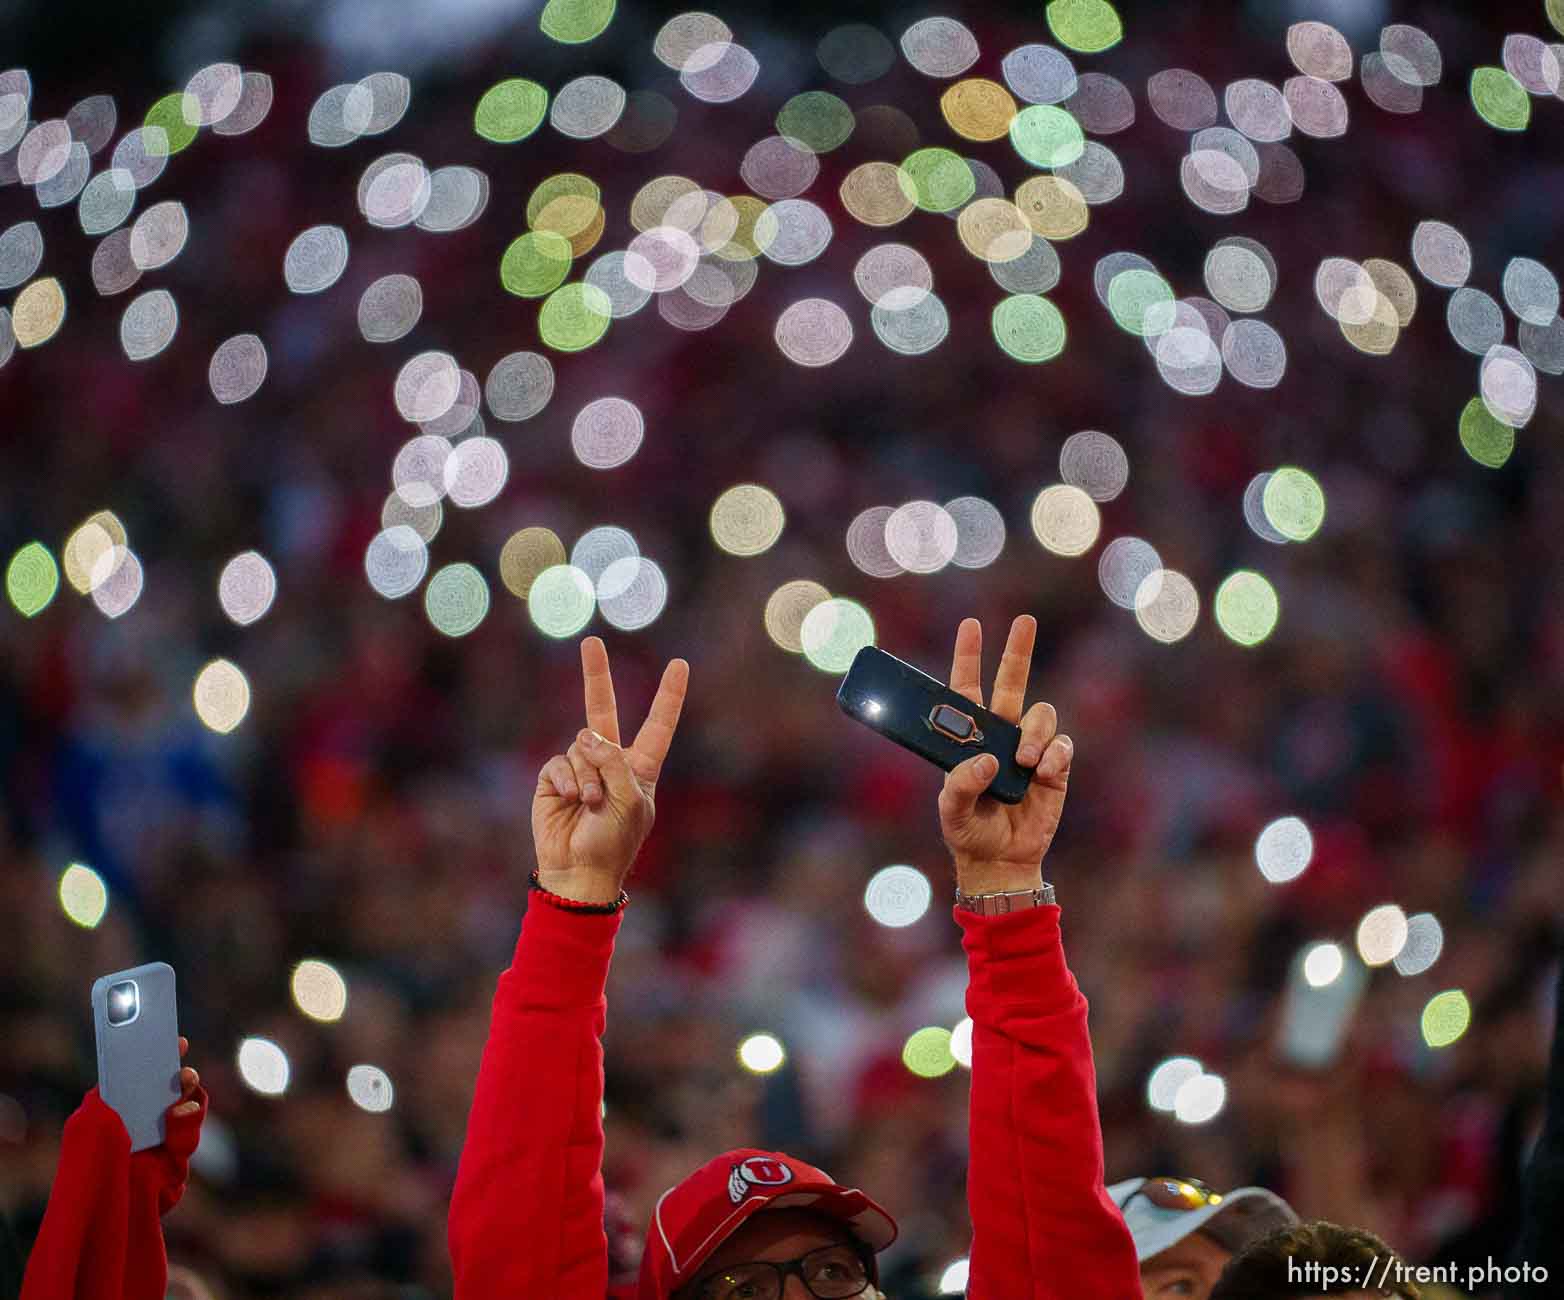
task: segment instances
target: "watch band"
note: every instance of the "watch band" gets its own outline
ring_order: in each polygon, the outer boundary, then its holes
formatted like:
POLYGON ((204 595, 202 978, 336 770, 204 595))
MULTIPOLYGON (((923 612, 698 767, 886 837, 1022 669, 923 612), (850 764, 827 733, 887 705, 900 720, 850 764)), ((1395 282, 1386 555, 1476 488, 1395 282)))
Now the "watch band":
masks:
POLYGON ((1038 906, 1055 905, 1055 888, 1050 882, 1043 882, 1040 888, 1017 891, 971 895, 965 895, 957 888, 955 900, 957 908, 985 916, 995 916, 1038 906))

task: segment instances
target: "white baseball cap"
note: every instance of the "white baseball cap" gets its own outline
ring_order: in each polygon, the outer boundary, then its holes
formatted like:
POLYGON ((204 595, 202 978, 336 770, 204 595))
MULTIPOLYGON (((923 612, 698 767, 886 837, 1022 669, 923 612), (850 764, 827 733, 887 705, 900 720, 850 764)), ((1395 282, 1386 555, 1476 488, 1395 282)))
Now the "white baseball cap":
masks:
POLYGON ((1259 1187, 1243 1187, 1224 1194, 1208 1193, 1206 1189, 1182 1179, 1162 1178, 1134 1178, 1111 1185, 1107 1190, 1124 1217, 1136 1247, 1138 1262, 1145 1262, 1200 1229, 1220 1245, 1236 1254, 1253 1240, 1273 1230, 1300 1222, 1296 1213, 1278 1195, 1259 1187), (1136 1195, 1150 1184, 1162 1184, 1171 1200, 1189 1199, 1192 1208, 1166 1208, 1146 1195, 1136 1195))

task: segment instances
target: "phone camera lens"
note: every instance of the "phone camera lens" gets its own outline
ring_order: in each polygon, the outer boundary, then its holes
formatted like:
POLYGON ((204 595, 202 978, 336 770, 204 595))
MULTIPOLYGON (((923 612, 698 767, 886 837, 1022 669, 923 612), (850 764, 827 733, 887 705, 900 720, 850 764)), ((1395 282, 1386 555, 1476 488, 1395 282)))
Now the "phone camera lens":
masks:
POLYGON ((110 986, 107 996, 107 1019, 110 1026, 120 1026, 128 1024, 135 1020, 139 1013, 139 991, 135 981, 126 981, 110 986))

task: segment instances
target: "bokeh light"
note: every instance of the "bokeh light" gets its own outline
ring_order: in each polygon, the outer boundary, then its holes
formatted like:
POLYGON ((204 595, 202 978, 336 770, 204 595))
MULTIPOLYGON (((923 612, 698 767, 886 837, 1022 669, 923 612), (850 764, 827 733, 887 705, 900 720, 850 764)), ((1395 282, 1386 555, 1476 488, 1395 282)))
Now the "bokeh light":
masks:
POLYGON ((638 407, 627 399, 616 397, 604 397, 589 403, 578 413, 572 425, 571 444, 576 458, 585 466, 596 469, 611 469, 627 463, 640 447, 644 434, 644 419, 638 407))
POLYGON ((1370 967, 1384 966, 1393 961, 1404 949, 1409 933, 1408 919, 1402 909, 1394 904, 1384 904, 1371 909, 1360 921, 1356 934, 1357 951, 1364 964, 1370 967))
POLYGON ((1276 628, 1279 616, 1279 601, 1274 587, 1264 576, 1251 570, 1239 570, 1225 579, 1219 587, 1213 601, 1213 613, 1218 626, 1229 639, 1243 646, 1254 646, 1266 640, 1276 628))
POLYGON ((59 588, 59 568, 51 552, 40 542, 34 541, 23 545, 12 557, 6 569, 6 594, 14 608, 25 617, 34 617, 51 603, 59 588))
POLYGON ((1100 533, 1101 519, 1097 506, 1090 495, 1079 487, 1068 484, 1055 484, 1041 491, 1034 500, 1031 511, 1031 524, 1034 535, 1043 547, 1054 554, 1067 557, 1079 556, 1089 551, 1096 542, 1100 533))
POLYGON ((1529 124, 1531 112, 1530 99, 1525 88, 1510 72, 1501 67, 1483 66, 1472 71, 1469 87, 1471 101, 1480 118, 1496 129, 1512 132, 1524 131, 1529 124))
POLYGON ((192 693, 195 710, 201 722, 212 731, 223 734, 233 731, 246 717, 250 704, 250 687, 246 675, 232 662, 219 658, 211 661, 203 667, 196 677, 192 693))
POLYGON ((1431 282, 1445 288, 1458 289, 1466 283, 1472 269, 1472 255, 1469 243, 1459 230, 1444 222, 1425 220, 1416 227, 1412 241, 1413 260, 1420 273, 1431 282))
POLYGON ((961 1296, 967 1293, 970 1276, 970 1259, 961 1258, 951 1262, 942 1271, 937 1285, 939 1294, 961 1296))
POLYGON ((355 1105, 368 1113, 384 1113, 394 1106, 395 1090, 389 1075, 380 1067, 368 1064, 358 1064, 349 1068, 346 1075, 345 1084, 348 1095, 355 1105))
POLYGON ((408 595, 421 583, 429 565, 428 548, 423 538, 408 524, 398 524, 382 529, 367 545, 365 557, 365 570, 371 587, 385 599, 395 599, 408 595))
POLYGON ((1175 1056, 1162 1061, 1151 1072, 1147 1079, 1146 1092, 1148 1104, 1154 1110, 1167 1113, 1173 1113, 1179 1090, 1185 1083, 1204 1074, 1204 1067, 1197 1059, 1185 1056, 1175 1056))
POLYGON ((1198 620, 1200 600, 1193 582, 1180 571, 1163 568, 1144 577, 1134 595, 1134 610, 1137 623, 1144 632, 1154 640, 1164 644, 1171 644, 1181 640, 1192 632, 1198 620))
POLYGON ((972 66, 980 56, 978 44, 970 29, 955 19, 941 16, 926 18, 914 23, 902 34, 901 47, 904 55, 913 67, 930 77, 945 78, 957 76, 972 66))
POLYGON ((1393 959, 1394 968, 1401 976, 1412 977, 1425 973, 1435 965, 1442 954, 1444 943, 1444 930, 1434 913, 1416 913, 1407 919, 1407 930, 1405 943, 1393 959))
POLYGON ((1099 585, 1111 602, 1122 609, 1134 611, 1137 593, 1147 578, 1164 570, 1157 550, 1142 538, 1127 536, 1114 539, 1105 547, 1099 560, 1098 571, 1099 585))
POLYGON ((1471 399, 1463 409, 1459 423, 1459 435, 1462 447, 1471 459, 1488 468, 1499 468, 1508 462, 1516 444, 1516 431, 1512 425, 1498 419, 1491 413, 1481 397, 1471 399))
POLYGON ((958 1065, 969 1070, 972 1066, 973 1052, 973 1041, 975 1029, 974 1023, 970 1017, 964 1017, 953 1027, 950 1045, 950 1050, 958 1065))
POLYGON ((275 572, 271 564, 258 552, 247 551, 232 558, 223 568, 218 585, 219 602, 224 612, 232 621, 241 626, 249 625, 264 616, 271 607, 276 595, 277 585, 275 572))
POLYGON ((932 900, 932 887, 926 875, 914 867, 906 865, 891 865, 878 870, 870 879, 864 892, 864 904, 870 916, 881 925, 892 928, 902 928, 913 924, 927 914, 932 900))
POLYGON ((1045 362, 1059 356, 1066 346, 1067 334, 1065 322, 1058 308, 1049 300, 1039 295, 1017 294, 1003 299, 993 310, 991 320, 992 332, 1001 349, 1015 360, 1031 364, 1045 362))
POLYGON ((230 405, 245 401, 259 391, 268 371, 268 356, 264 342, 255 334, 241 334, 228 339, 214 351, 208 369, 208 384, 218 403, 230 405))
POLYGON ((769 1033, 762 1032, 749 1035, 742 1040, 737 1051, 739 1062, 749 1072, 762 1075, 772 1073, 781 1068, 786 1060, 786 1052, 781 1040, 769 1033))
POLYGON ((58 898, 63 912, 70 921, 83 928, 94 929, 100 924, 107 912, 110 901, 108 887, 98 872, 83 864, 71 863, 61 874, 58 885, 58 898))
POLYGON ((540 30, 555 41, 566 44, 578 44, 590 41, 606 30, 615 13, 617 0, 548 0, 539 17, 540 30))
POLYGON ((281 1096, 287 1092, 291 1075, 290 1063, 282 1047, 273 1041, 262 1037, 247 1037, 240 1043, 236 1056, 236 1062, 241 1081, 253 1091, 265 1096, 281 1096))
POLYGON ((563 542, 550 528, 533 525, 513 533, 503 545, 499 559, 499 570, 502 582, 510 593, 521 600, 528 600, 535 579, 546 570, 568 564, 568 555, 563 542))
POLYGON ((930 575, 940 571, 954 559, 959 541, 957 524, 949 512, 935 502, 919 500, 905 503, 894 510, 886 519, 884 529, 885 549, 901 571, 930 575))
POLYGON ((534 576, 527 597, 529 614, 535 626, 546 635, 558 639, 574 636, 589 624, 597 608, 596 588, 592 577, 571 563, 554 564, 534 576))
POLYGON ((128 304, 121 318, 120 339, 126 357, 132 361, 147 360, 161 353, 172 341, 177 330, 179 315, 176 303, 169 291, 158 289, 144 292, 128 304))
POLYGON ((103 579, 109 576, 108 569, 98 570, 99 561, 111 555, 116 546, 124 547, 129 539, 121 521, 111 511, 97 511, 73 531, 62 549, 63 568, 67 580, 78 593, 86 595, 92 591, 95 570, 103 579))
POLYGON ((1086 142, 1080 123, 1069 111, 1059 106, 1033 104, 1019 111, 1009 123, 1009 135, 1016 152, 1027 162, 1038 168, 1060 168, 1075 162, 1084 152, 1086 142))
POLYGON ((941 1026, 930 1026, 918 1030, 909 1036, 902 1049, 902 1061, 908 1070, 919 1077, 929 1079, 941 1077, 956 1068, 956 1061, 951 1049, 951 1031, 941 1026))
POLYGON ((1202 1073, 1182 1083, 1175 1094, 1174 1115, 1182 1124, 1197 1125, 1207 1123, 1217 1118, 1225 1107, 1227 1099, 1227 1088, 1224 1078, 1213 1074, 1202 1073))
POLYGON ((1094 54, 1102 52, 1117 44, 1124 37, 1123 26, 1115 7, 1106 0, 1049 0, 1045 13, 1049 28, 1062 45, 1077 52, 1094 54))
POLYGON ((1443 991, 1430 999, 1423 1009, 1420 1025, 1423 1038, 1428 1047, 1437 1049, 1453 1045, 1465 1034, 1471 1023, 1471 1006, 1465 993, 1459 989, 1443 991))
POLYGON ((1306 983, 1313 988, 1327 987, 1341 977, 1346 968, 1346 954, 1339 944, 1328 942, 1321 942, 1313 945, 1306 950, 1301 967, 1306 983))
POLYGON ((810 298, 791 304, 778 319, 774 333, 777 344, 783 355, 796 364, 810 368, 828 365, 840 359, 850 347, 853 339, 851 320, 842 308, 828 299, 810 298))
POLYGON ((668 583, 663 569, 651 559, 638 555, 618 559, 609 564, 597 581, 596 592, 598 607, 606 622, 622 631, 638 631, 648 626, 661 616, 667 605, 668 583))
POLYGON ((295 1005, 301 1013, 313 1020, 324 1023, 332 1023, 341 1019, 345 1013, 348 1001, 348 991, 346 981, 336 967, 330 963, 319 959, 307 959, 295 964, 290 981, 290 992, 295 1005))
MULTIPOLYGON (((63 288, 57 278, 48 277, 33 281, 21 291, 13 302, 10 311, 10 331, 17 345, 23 348, 36 347, 46 342, 57 333, 64 321, 66 313, 66 300, 63 288)), ((124 241, 128 249, 128 233, 124 241)))
POLYGON ((114 545, 96 558, 89 580, 91 598, 99 611, 112 620, 123 616, 137 603, 144 590, 144 570, 139 556, 123 545, 114 545))
POLYGON ((1290 541, 1303 542, 1314 536, 1323 524, 1325 513, 1325 496, 1320 484, 1312 475, 1298 467, 1283 466, 1272 473, 1264 488, 1263 505, 1266 520, 1279 533, 1290 541))
POLYGON ((1298 816, 1284 816, 1267 824, 1257 837, 1254 849, 1256 863, 1263 877, 1273 884, 1287 883, 1296 879, 1306 871, 1312 860, 1314 849, 1313 836, 1307 824, 1298 816))
POLYGON ((804 617, 799 630, 802 652, 813 666, 823 672, 834 674, 845 673, 859 650, 875 643, 875 626, 868 610, 856 601, 840 597, 831 597, 813 606, 804 617))
POLYGON ((471 564, 460 562, 446 565, 432 575, 425 592, 425 610, 431 624, 444 635, 455 638, 467 635, 479 626, 488 613, 490 600, 488 584, 478 569, 471 564))
POLYGON ((830 592, 822 585, 809 579, 797 579, 782 584, 768 597, 763 620, 768 636, 780 648, 791 653, 803 654, 802 631, 804 620, 816 606, 830 599, 830 592))
POLYGON ((612 320, 612 306, 607 294, 597 286, 582 281, 561 286, 546 298, 539 314, 538 330, 545 343, 559 351, 574 352, 590 347, 602 338, 612 320))
POLYGON ((759 484, 741 484, 728 489, 719 496, 710 511, 709 526, 712 537, 718 548, 731 555, 745 557, 763 554, 780 540, 785 524, 785 513, 780 500, 774 492, 759 484))
POLYGON ((346 269, 349 257, 349 242, 346 232, 340 227, 332 225, 317 225, 300 233, 289 246, 284 257, 284 279, 289 289, 296 294, 311 294, 321 292, 336 283, 346 269))

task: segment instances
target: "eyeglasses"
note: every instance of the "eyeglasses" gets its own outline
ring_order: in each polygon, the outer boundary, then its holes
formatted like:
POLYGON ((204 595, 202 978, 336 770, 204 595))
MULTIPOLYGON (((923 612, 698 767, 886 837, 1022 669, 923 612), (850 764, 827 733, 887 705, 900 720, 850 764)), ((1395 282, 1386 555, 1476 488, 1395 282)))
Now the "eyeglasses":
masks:
POLYGON ((844 1300, 861 1295, 869 1285, 868 1268, 862 1255, 850 1246, 834 1245, 818 1249, 792 1261, 773 1262, 763 1261, 734 1265, 704 1280, 694 1289, 693 1300, 781 1300, 788 1277, 798 1276, 810 1294, 820 1300, 844 1300))
POLYGON ((1142 1196, 1158 1208, 1177 1211, 1188 1211, 1222 1203, 1224 1197, 1199 1180, 1164 1176, 1158 1176, 1149 1179, 1126 1200, 1123 1208, 1127 1209, 1130 1202, 1142 1196))

